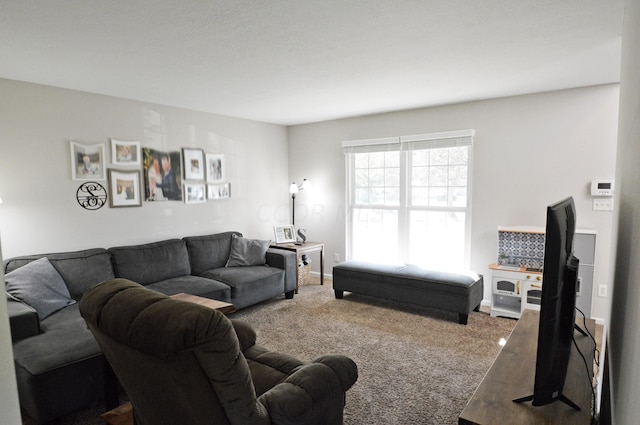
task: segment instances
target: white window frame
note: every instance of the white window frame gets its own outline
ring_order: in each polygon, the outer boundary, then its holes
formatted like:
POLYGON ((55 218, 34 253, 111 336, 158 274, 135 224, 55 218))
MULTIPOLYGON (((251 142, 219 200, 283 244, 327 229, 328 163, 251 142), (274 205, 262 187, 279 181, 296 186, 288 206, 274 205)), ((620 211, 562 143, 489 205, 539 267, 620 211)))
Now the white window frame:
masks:
POLYGON ((353 210, 359 208, 380 210, 389 209, 398 211, 398 254, 400 262, 407 262, 409 241, 408 234, 409 218, 411 211, 450 211, 463 212, 465 216, 464 249, 462 267, 469 269, 471 248, 472 198, 473 148, 474 130, 455 131, 382 138, 345 141, 341 144, 345 155, 346 185, 345 189, 346 249, 346 258, 350 260, 353 256, 353 210), (410 151, 416 149, 443 148, 456 146, 468 146, 467 175, 467 206, 410 206, 408 200, 411 184, 410 151), (400 205, 396 207, 369 204, 361 205, 355 204, 355 153, 372 152, 400 151, 400 205))

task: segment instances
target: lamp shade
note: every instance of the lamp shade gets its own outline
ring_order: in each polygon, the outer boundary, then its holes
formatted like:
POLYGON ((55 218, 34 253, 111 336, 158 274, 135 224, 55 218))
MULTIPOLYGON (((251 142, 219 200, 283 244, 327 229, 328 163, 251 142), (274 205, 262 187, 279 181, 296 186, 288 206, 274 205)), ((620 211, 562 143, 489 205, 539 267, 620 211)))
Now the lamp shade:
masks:
POLYGON ((289 193, 294 194, 298 192, 298 187, 294 181, 290 186, 289 191, 289 193))

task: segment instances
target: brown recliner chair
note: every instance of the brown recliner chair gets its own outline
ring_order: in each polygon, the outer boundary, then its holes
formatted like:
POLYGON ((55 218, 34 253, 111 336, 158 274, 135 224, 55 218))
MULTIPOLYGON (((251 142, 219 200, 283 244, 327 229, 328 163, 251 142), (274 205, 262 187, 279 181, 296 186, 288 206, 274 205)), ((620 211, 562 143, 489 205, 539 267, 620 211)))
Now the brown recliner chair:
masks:
POLYGON ((124 279, 114 279, 102 283, 87 291, 80 302, 80 311, 132 403, 137 425, 276 424, 342 424, 345 394, 357 379, 357 366, 350 358, 339 355, 324 355, 310 363, 304 363, 288 355, 271 352, 255 344, 257 335, 247 323, 230 320, 218 311, 184 301, 175 300, 124 279))

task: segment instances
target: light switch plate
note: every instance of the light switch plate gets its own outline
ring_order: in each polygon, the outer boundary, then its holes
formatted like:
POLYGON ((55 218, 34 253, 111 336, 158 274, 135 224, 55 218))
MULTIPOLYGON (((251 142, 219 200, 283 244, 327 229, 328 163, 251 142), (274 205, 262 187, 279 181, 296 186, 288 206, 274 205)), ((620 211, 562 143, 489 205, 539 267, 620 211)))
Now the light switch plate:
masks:
POLYGON ((612 197, 610 198, 594 198, 593 201, 593 210, 596 211, 613 211, 614 202, 614 198, 612 197))

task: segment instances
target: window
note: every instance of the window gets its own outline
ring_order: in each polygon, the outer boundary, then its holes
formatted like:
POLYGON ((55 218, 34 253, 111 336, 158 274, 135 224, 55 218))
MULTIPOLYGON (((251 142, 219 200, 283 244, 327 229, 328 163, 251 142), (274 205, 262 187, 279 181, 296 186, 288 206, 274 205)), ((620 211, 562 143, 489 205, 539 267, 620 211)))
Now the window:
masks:
POLYGON ((367 261, 416 264, 430 269, 467 269, 469 262, 470 207, 469 196, 473 130, 466 131, 368 140, 348 141, 343 143, 347 167, 347 257, 367 261))

